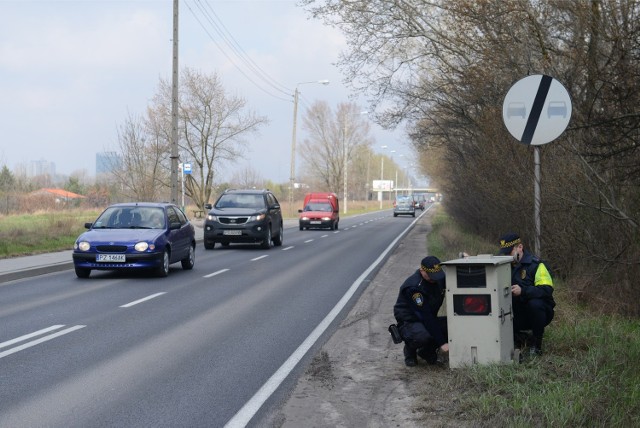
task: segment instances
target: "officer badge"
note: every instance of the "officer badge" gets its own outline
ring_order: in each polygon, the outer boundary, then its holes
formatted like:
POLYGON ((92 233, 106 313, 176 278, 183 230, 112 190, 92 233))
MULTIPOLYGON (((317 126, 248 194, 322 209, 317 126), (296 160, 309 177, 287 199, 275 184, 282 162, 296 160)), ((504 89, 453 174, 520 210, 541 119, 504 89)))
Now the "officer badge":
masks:
POLYGON ((412 299, 418 307, 422 307, 424 302, 423 297, 421 293, 415 293, 412 295, 412 299))
POLYGON ((526 278, 527 274, 526 269, 522 269, 520 274, 521 278, 522 279, 524 280, 526 278))

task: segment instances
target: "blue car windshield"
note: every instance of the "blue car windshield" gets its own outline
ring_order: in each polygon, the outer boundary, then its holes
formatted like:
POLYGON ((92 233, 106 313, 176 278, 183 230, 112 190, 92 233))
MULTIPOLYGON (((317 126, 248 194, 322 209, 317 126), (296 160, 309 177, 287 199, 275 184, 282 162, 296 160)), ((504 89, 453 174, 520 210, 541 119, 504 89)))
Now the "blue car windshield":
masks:
POLYGON ((120 206, 116 207, 110 207, 101 214, 93 224, 93 228, 102 229, 100 228, 119 229, 135 229, 139 228, 148 229, 164 229, 166 225, 166 221, 163 208, 159 207, 120 206))

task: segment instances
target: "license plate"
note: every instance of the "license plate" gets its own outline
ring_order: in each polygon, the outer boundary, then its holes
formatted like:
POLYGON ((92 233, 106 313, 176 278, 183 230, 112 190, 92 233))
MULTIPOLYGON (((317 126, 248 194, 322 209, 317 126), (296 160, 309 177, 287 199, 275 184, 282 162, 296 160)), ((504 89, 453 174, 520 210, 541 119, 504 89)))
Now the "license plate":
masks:
POLYGON ((224 230, 223 233, 223 235, 230 235, 237 236, 242 234, 242 231, 240 230, 224 230))
POLYGON ((321 221, 310 221, 310 224, 321 224, 321 221))
POLYGON ((125 262, 126 260, 125 255, 123 254, 98 254, 96 257, 96 261, 99 262, 125 262))

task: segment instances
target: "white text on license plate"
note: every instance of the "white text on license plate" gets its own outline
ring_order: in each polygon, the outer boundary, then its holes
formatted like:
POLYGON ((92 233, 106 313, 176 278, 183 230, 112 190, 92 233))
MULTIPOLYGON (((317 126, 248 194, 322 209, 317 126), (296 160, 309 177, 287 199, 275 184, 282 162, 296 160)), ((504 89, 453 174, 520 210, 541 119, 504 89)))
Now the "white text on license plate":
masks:
POLYGON ((126 259, 124 254, 98 254, 96 258, 97 263, 98 262, 124 262, 127 260, 126 259))
POLYGON ((238 230, 224 230, 223 233, 223 235, 235 235, 233 236, 241 235, 242 233, 242 231, 238 230))

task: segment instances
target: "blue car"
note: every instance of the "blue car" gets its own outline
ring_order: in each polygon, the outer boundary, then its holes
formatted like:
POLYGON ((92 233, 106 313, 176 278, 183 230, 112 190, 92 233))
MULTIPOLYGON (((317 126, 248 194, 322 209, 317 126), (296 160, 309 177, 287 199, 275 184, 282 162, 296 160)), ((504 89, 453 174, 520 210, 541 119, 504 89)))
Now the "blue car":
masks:
POLYGON ((84 223, 88 230, 79 236, 74 244, 73 259, 76 275, 80 278, 88 278, 92 270, 137 270, 142 269, 154 271, 159 277, 166 277, 169 272, 169 265, 180 261, 184 270, 191 270, 195 262, 195 233, 194 228, 182 211, 177 206, 167 203, 159 203, 137 202, 138 203, 121 203, 110 206, 92 223, 84 223))

